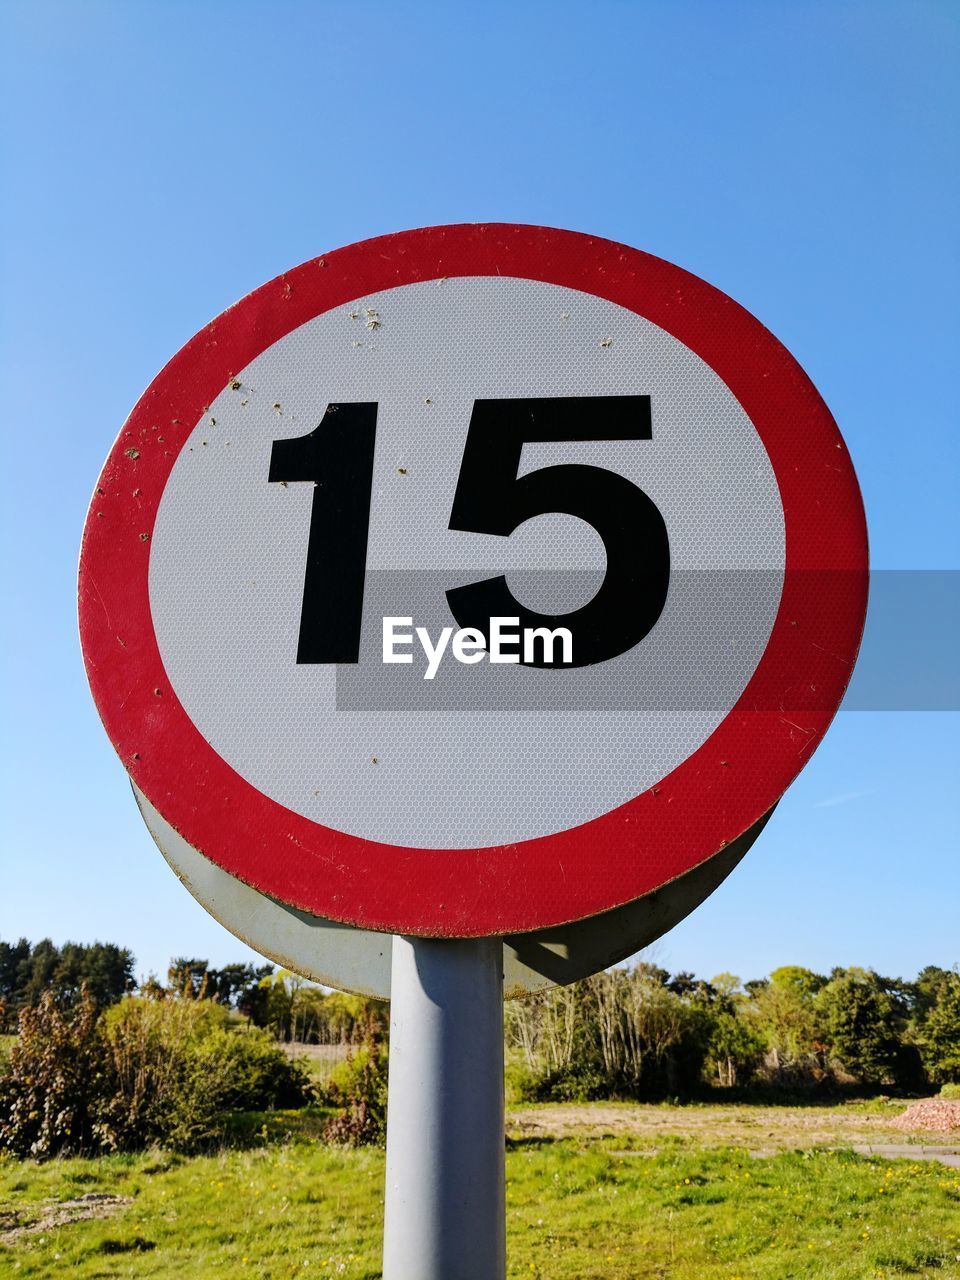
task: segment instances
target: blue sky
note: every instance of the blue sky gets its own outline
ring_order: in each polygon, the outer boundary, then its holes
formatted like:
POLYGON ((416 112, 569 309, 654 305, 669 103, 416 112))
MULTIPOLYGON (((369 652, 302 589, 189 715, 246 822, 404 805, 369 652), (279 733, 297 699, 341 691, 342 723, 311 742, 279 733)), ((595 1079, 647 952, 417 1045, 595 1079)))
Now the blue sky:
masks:
MULTIPOLYGON (((780 337, 810 373, 843 428, 865 491, 874 567, 958 569, 956 385, 960 9, 951 0, 849 3, 539 3, 500 5, 265 3, 88 3, 5 0, 0 17, 2 152, 0 371, 3 399, 3 687, 0 936, 119 940, 136 951, 139 972, 163 971, 171 953, 206 955, 217 964, 247 953, 180 888, 145 832, 86 689, 75 629, 75 562, 85 508, 103 459, 129 409, 157 369, 206 321, 257 284, 307 257, 374 234, 424 224, 492 219, 552 224, 609 236, 671 259, 735 296, 780 337)), ((705 906, 657 946, 666 967, 756 976, 779 964, 867 964, 892 973, 960 961, 960 839, 956 713, 844 711, 741 868, 705 906)), ((914 653, 906 627, 898 661, 926 665, 921 617, 914 653)))

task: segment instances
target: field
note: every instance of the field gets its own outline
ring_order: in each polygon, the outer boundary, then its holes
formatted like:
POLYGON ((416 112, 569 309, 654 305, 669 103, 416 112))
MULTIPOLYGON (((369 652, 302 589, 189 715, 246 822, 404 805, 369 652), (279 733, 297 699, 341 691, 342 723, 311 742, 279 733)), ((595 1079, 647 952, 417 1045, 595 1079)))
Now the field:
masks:
MULTIPOLYGON (((545 1280, 738 1280, 960 1277, 960 1170, 927 1158, 931 1136, 915 1135, 908 1160, 855 1154, 848 1148, 910 1143, 910 1137, 888 1126, 900 1107, 874 1103, 830 1108, 610 1106, 524 1108, 509 1114, 507 1166, 509 1276, 545 1280)), ((246 1141, 266 1137, 265 1144, 189 1159, 160 1154, 34 1164, 0 1160, 0 1274, 22 1277, 212 1277, 340 1276, 350 1280, 379 1277, 383 1153, 326 1149, 314 1139, 323 1116, 270 1117, 262 1134, 252 1125, 246 1141)))

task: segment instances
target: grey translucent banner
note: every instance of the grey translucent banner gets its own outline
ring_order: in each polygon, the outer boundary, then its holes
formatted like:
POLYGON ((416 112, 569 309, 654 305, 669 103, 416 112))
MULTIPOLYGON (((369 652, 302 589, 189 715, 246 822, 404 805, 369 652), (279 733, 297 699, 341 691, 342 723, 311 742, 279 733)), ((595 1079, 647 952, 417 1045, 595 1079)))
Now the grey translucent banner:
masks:
POLYGON ((870 575, 870 594, 865 630, 859 658, 842 706, 847 711, 960 711, 960 570, 875 570, 870 575))
MULTIPOLYGON (((590 666, 537 668, 521 664, 493 664, 486 658, 472 666, 456 661, 450 643, 432 679, 424 679, 429 661, 418 637, 395 650, 412 656, 410 664, 383 662, 383 618, 410 618, 413 623, 396 628, 401 633, 424 627, 434 645, 444 627, 457 628, 444 592, 499 572, 457 569, 426 571, 384 570, 367 572, 360 662, 337 667, 336 702, 338 711, 625 711, 726 713, 748 685, 770 637, 785 583, 782 572, 761 570, 676 570, 671 576, 668 600, 656 625, 641 642, 619 657, 590 666)), ((851 680, 842 706, 848 710, 960 710, 960 675, 956 657, 960 627, 960 571, 879 570, 870 574, 868 616, 861 652, 851 679, 844 658, 830 648, 830 634, 842 633, 862 594, 864 575, 839 571, 802 571, 789 576, 789 596, 797 606, 790 643, 796 669, 761 675, 750 684, 750 709, 758 711, 831 710, 837 681, 851 680)), ((528 608, 559 616, 588 602, 603 579, 602 571, 508 571, 512 594, 528 608)))

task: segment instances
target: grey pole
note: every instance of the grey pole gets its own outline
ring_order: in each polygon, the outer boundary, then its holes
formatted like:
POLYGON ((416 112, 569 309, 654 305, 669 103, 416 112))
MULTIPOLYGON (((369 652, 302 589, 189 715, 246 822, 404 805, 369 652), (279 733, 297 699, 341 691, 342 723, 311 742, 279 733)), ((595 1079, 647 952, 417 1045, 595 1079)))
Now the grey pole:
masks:
POLYGON ((390 1051, 383 1264, 383 1280, 505 1280, 505 1230, 502 943, 500 938, 445 940, 394 937, 392 954, 390 1051))

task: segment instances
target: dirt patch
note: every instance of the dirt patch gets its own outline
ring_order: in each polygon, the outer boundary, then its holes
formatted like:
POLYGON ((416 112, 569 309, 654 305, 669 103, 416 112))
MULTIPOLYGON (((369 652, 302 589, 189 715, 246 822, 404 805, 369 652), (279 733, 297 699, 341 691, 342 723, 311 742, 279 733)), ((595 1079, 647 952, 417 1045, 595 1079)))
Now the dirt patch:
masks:
POLYGON ((124 1197, 103 1193, 90 1193, 74 1199, 63 1201, 48 1201, 41 1204, 30 1204, 11 1209, 0 1210, 0 1243, 9 1244, 26 1235, 38 1233, 85 1220, 111 1217, 132 1202, 131 1197, 124 1197))
POLYGON ((897 1125, 897 1107, 892 1105, 889 1115, 840 1106, 820 1107, 700 1106, 674 1107, 641 1104, 591 1103, 535 1106, 511 1109, 507 1117, 508 1133, 515 1137, 631 1137, 658 1148, 663 1141, 679 1139, 706 1146, 730 1146, 769 1151, 816 1147, 848 1147, 888 1141, 903 1142, 902 1127, 897 1125))

